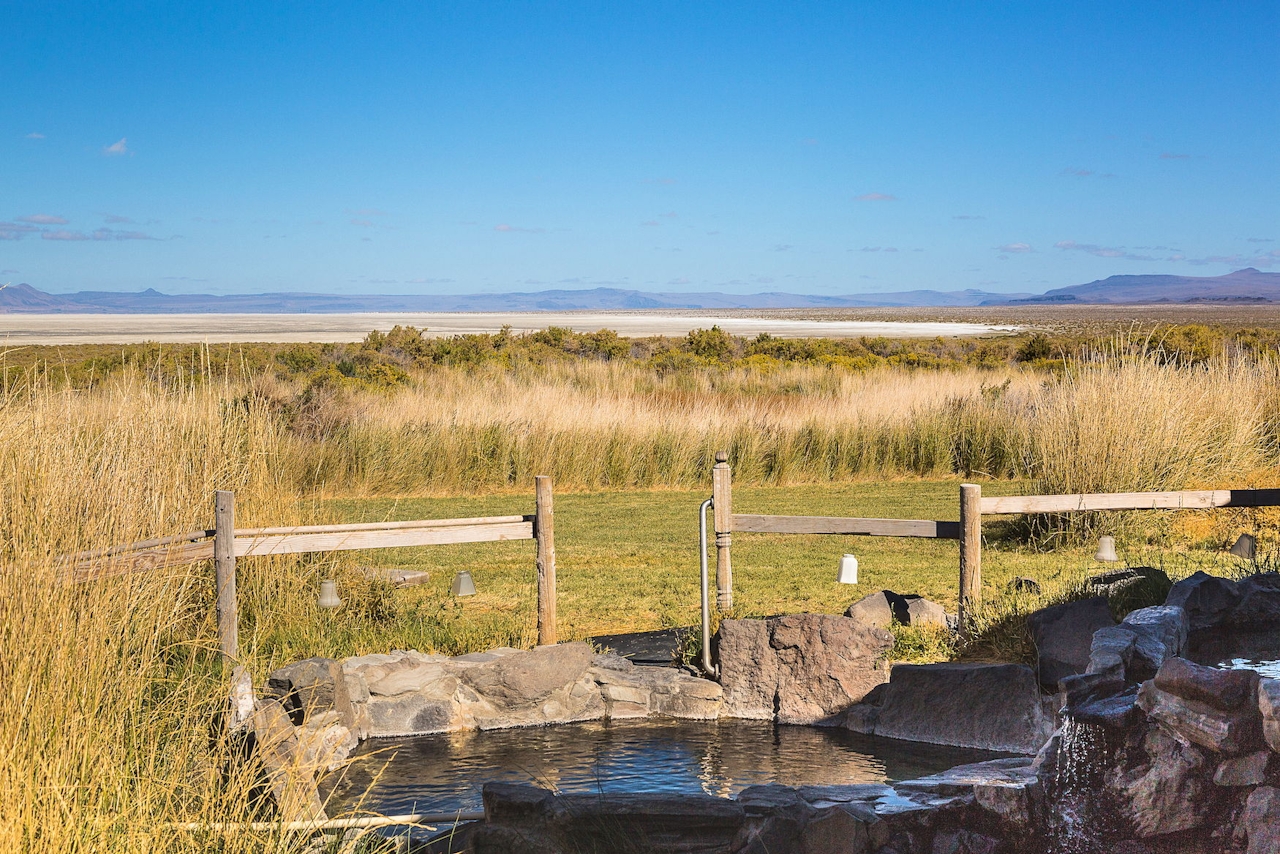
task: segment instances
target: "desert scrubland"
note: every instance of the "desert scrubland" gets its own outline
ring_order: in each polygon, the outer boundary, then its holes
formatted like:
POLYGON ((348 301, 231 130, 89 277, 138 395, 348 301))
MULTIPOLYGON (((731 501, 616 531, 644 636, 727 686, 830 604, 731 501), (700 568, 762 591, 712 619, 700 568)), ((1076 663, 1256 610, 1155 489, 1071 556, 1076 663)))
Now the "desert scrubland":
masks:
MULTIPOLYGON (((608 495, 611 525, 664 517, 653 506, 680 503, 707 486, 714 451, 727 448, 746 501, 788 495, 817 509, 824 487, 842 499, 890 480, 897 502, 877 515, 900 516, 911 482, 977 479, 997 491, 1077 492, 1271 485, 1280 462, 1280 370, 1268 332, 1183 327, 1123 336, 1083 337, 1078 333, 935 342, 742 340, 708 329, 682 339, 638 341, 568 331, 428 340, 405 328, 352 345, 23 349, 4 354, 0 433, 0 847, 6 850, 285 850, 288 839, 229 831, 174 832, 163 821, 236 819, 253 814, 247 780, 224 777, 227 746, 210 723, 222 705, 227 679, 216 654, 210 570, 199 565, 68 586, 56 556, 209 525, 213 489, 235 490, 239 526, 278 525, 397 513, 396 502, 438 497, 440 516, 463 502, 530 502, 533 475, 552 474, 568 514, 575 496, 608 495)), ((512 628, 528 613, 497 602, 471 613, 425 598, 407 609, 388 591, 345 574, 349 606, 335 627, 321 626, 314 604, 316 578, 350 568, 323 557, 265 559, 241 575, 241 636, 246 663, 258 678, 285 657, 377 651, 403 637, 451 651, 530 639, 512 628)), ((1114 519, 1136 543, 1183 552, 1220 544, 1244 520, 1267 536, 1268 519, 1222 513, 1165 521, 1114 519)), ((1036 527, 994 529, 1011 571, 1053 546, 1084 549, 1086 530, 1042 519, 1036 527)), ((750 594, 759 614, 789 602, 790 557, 782 547, 766 554, 773 580, 750 594)), ((562 605, 569 625, 593 631, 609 626, 608 596, 580 594, 562 605)), ((625 592, 641 613, 686 566, 659 565, 625 592)), ((604 538, 593 558, 603 566, 626 555, 604 538)), ((654 625, 620 615, 617 628, 657 628, 664 620, 653 607, 654 625)), ((928 639, 904 636, 904 655, 929 653, 928 639)), ((920 571, 946 579, 954 571, 950 559, 920 571)), ((495 559, 514 567, 531 561, 510 550, 495 559)), ((1069 593, 1070 574, 1039 600, 1069 593)))

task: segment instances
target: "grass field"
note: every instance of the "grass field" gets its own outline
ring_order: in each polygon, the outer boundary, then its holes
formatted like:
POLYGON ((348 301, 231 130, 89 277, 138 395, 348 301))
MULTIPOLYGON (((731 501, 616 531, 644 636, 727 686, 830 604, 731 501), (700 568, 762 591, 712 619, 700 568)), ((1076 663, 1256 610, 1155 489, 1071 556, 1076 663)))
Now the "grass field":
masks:
MULTIPOLYGON (((534 643, 534 543, 521 541, 343 553, 314 562, 307 571, 313 588, 324 573, 337 575, 350 602, 345 612, 313 615, 258 634, 265 658, 280 660, 318 653, 344 655, 408 647, 460 654, 500 642, 523 647, 534 643), (399 591, 368 583, 356 566, 430 571, 430 583, 399 591), (470 570, 480 591, 474 598, 454 599, 447 593, 455 571, 470 570)), ((708 494, 700 489, 565 493, 555 498, 560 639, 695 625, 698 621, 697 507, 708 494)), ((956 610, 959 545, 949 540, 738 533, 734 535, 735 617, 803 612, 840 613, 855 599, 880 589, 920 594, 956 610), (835 583, 836 560, 847 551, 860 560, 860 584, 852 586, 835 583)), ((957 519, 958 480, 910 480, 734 489, 735 512, 939 519, 957 519)), ((985 591, 992 617, 1027 611, 1068 594, 1087 576, 1112 567, 1094 562, 1092 542, 1040 551, 1006 522, 988 523, 983 569, 985 591), (1042 586, 1040 596, 1007 591, 1013 577, 1031 577, 1042 586)), ((532 495, 523 491, 475 497, 328 499, 317 509, 327 518, 361 522, 532 513, 532 495)), ((1119 549, 1126 564, 1162 566, 1176 578, 1204 565, 1230 572, 1234 563, 1216 547, 1223 537, 1192 545, 1186 533, 1207 522, 1228 534, 1233 522, 1219 513, 1162 519, 1181 528, 1169 541, 1153 543, 1145 537, 1119 540, 1119 549)), ((988 483, 985 495, 1027 492, 1027 483, 988 483)), ((906 645, 901 657, 918 659, 922 653, 906 645)), ((241 572, 251 574, 257 571, 248 560, 241 572)), ((1236 526, 1249 523, 1237 515, 1236 526)))

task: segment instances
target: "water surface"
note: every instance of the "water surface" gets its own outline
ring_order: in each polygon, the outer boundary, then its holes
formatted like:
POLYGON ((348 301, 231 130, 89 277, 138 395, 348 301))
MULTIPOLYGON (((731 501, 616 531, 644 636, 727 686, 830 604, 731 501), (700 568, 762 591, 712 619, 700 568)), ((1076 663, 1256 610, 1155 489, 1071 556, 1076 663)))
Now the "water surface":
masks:
POLYGON ((703 793, 728 798, 751 784, 780 783, 791 786, 890 782, 934 774, 955 766, 1009 755, 864 736, 843 729, 780 725, 756 721, 726 720, 714 722, 663 721, 599 722, 485 732, 472 732, 367 741, 356 751, 354 762, 334 789, 328 812, 333 816, 358 806, 384 814, 480 810, 480 788, 487 780, 528 783, 568 793, 619 792, 703 793))

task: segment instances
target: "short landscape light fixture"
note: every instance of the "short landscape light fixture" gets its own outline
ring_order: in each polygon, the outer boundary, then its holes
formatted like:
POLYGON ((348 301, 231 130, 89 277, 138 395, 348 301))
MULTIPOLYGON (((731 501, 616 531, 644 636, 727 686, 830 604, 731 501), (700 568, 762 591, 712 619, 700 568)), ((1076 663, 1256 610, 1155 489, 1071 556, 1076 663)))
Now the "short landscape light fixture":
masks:
POLYGON ((1111 536, 1102 536, 1099 541, 1099 545, 1096 553, 1094 557, 1096 561, 1105 562, 1115 562, 1119 560, 1115 547, 1115 539, 1111 536))
POLYGON ((465 570, 461 570, 456 573, 451 586, 451 595, 458 597, 476 595, 477 591, 472 577, 469 571, 465 570))
POLYGON ((1229 549, 1229 553, 1235 556, 1248 560, 1254 560, 1256 557, 1256 539, 1253 535, 1243 532, 1229 549))
POLYGON ((317 604, 321 609, 334 610, 338 608, 343 604, 337 593, 336 581, 330 579, 321 581, 320 592, 317 604))
POLYGON ((837 582, 843 584, 858 584, 858 562, 856 557, 852 554, 845 554, 840 558, 837 582))

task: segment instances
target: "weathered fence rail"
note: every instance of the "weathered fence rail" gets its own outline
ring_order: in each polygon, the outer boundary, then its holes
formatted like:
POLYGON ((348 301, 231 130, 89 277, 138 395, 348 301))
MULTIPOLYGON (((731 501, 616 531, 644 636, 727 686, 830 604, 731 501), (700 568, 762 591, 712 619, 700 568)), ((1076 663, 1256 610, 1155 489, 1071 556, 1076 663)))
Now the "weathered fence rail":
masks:
POLYGON ((519 540, 537 540, 536 567, 538 585, 537 622, 539 644, 556 643, 556 586, 552 484, 549 477, 535 477, 535 513, 524 515, 261 528, 236 528, 234 493, 227 491, 215 492, 215 528, 68 555, 60 560, 68 582, 78 582, 212 560, 215 567, 220 647, 225 658, 233 661, 238 655, 236 588, 236 558, 276 555, 519 540))
POLYGON ((966 626, 972 609, 980 602, 982 587, 982 517, 992 515, 1023 515, 1080 512, 1152 510, 1200 510, 1218 508, 1248 508, 1280 506, 1280 489, 1243 489, 982 497, 980 485, 962 484, 959 490, 959 521, 943 521, 817 516, 744 514, 732 512, 732 479, 727 452, 718 452, 712 478, 717 577, 716 605, 724 612, 733 608, 732 535, 738 533, 889 536, 959 540, 959 574, 958 597, 960 625, 966 626))

